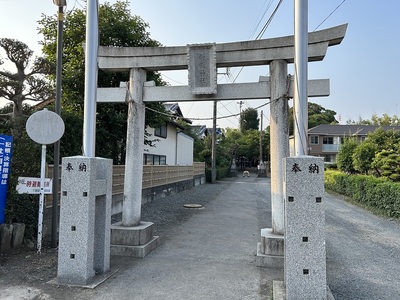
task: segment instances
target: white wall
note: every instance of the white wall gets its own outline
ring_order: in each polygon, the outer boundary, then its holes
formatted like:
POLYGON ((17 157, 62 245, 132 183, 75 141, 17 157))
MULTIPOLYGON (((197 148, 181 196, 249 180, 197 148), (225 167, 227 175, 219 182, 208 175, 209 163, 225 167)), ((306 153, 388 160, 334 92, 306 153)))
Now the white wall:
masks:
POLYGON ((176 128, 168 123, 167 130, 167 138, 158 137, 154 135, 154 128, 147 128, 147 132, 151 134, 149 139, 153 140, 154 139, 158 139, 159 141, 154 142, 155 147, 151 147, 145 144, 144 150, 144 154, 165 155, 166 157, 166 165, 175 165, 176 157, 175 159, 176 151, 175 152, 176 144, 176 128))
POLYGON ((181 132, 177 134, 177 165, 193 165, 193 146, 194 142, 193 138, 190 137, 181 132))

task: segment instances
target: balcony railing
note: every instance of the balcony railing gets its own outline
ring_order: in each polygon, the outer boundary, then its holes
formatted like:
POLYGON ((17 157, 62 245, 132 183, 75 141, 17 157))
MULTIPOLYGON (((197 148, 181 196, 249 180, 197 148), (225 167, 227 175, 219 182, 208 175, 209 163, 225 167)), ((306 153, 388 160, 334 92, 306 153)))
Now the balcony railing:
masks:
POLYGON ((341 148, 341 144, 323 144, 322 147, 322 151, 325 152, 335 152, 335 153, 339 152, 340 148, 341 148))

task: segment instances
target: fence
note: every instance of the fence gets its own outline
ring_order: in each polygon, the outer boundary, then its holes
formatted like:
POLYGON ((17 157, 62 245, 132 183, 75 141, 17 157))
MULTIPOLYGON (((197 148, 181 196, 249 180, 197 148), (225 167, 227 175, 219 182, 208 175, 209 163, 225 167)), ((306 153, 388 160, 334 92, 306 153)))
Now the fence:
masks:
MULTIPOLYGON (((195 162, 190 166, 181 166, 159 165, 143 165, 143 174, 142 187, 143 189, 153 187, 169 184, 192 179, 196 176, 203 175, 205 174, 205 162, 195 162)), ((112 194, 115 195, 122 194, 124 190, 124 185, 125 165, 113 165, 113 175, 112 194)), ((53 177, 53 165, 49 165, 47 169, 46 177, 51 178, 53 177)), ((46 207, 52 207, 52 195, 46 195, 46 207)), ((60 183, 58 187, 62 187, 60 183)))

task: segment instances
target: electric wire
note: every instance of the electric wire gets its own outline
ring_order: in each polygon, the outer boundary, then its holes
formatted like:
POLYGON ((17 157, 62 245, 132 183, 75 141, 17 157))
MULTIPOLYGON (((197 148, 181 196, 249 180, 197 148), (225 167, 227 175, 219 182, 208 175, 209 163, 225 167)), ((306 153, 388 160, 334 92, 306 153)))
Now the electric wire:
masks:
MULTIPOLYGON (((213 117, 205 118, 195 118, 185 117, 181 117, 168 113, 161 112, 156 110, 149 107, 146 107, 147 110, 166 116, 173 118, 182 119, 188 119, 196 121, 204 121, 213 120, 213 117)), ((281 99, 286 99, 288 98, 288 94, 285 94, 285 95, 269 101, 254 108, 256 110, 262 107, 266 106, 270 104, 274 101, 277 101, 281 99)), ((218 117, 215 119, 225 119, 236 116, 240 116, 240 113, 235 113, 237 114, 234 114, 218 117)))
POLYGON ((261 38, 265 32, 275 15, 281 4, 282 4, 283 0, 280 0, 277 5, 270 17, 260 32, 255 39, 256 40, 261 39, 261 38))
MULTIPOLYGON (((250 39, 252 39, 257 29, 261 23, 267 12, 271 6, 273 1, 274 0, 270 0, 261 17, 259 21, 254 28, 250 36, 250 39)), ((268 0, 266 0, 264 4, 264 5, 266 4, 268 0)))
POLYGON ((331 16, 346 0, 343 0, 328 16, 313 30, 315 31, 331 16))

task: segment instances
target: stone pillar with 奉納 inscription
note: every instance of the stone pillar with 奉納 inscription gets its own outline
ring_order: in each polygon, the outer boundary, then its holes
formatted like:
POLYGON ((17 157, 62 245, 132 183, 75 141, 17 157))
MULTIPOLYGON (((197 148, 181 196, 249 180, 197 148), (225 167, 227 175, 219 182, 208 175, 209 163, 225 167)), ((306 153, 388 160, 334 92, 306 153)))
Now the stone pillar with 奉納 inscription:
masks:
POLYGON ((112 180, 112 160, 110 159, 77 156, 62 158, 61 198, 60 213, 60 227, 57 279, 57 284, 75 285, 84 286, 92 284, 96 280, 94 275, 102 275, 108 272, 110 267, 110 236, 111 214, 112 180))
POLYGON ((324 167, 323 158, 308 156, 297 156, 283 159, 284 176, 285 228, 284 281, 286 289, 286 300, 319 299, 327 299, 326 262, 325 235, 324 179, 324 167))

